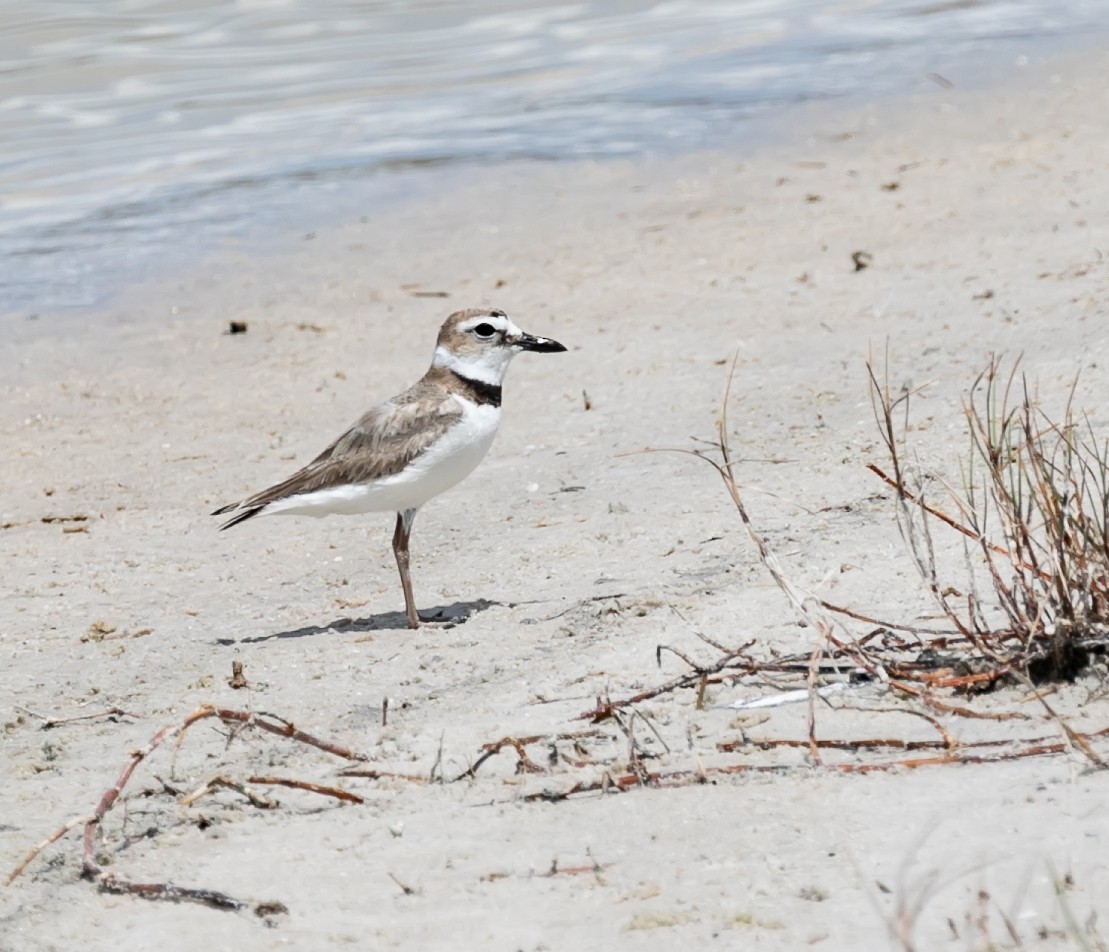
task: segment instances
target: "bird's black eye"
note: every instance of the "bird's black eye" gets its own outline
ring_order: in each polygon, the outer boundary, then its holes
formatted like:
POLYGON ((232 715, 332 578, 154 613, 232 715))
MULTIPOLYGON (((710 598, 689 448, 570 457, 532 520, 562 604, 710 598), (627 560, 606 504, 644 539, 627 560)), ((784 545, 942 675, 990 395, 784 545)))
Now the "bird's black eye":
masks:
POLYGON ((474 332, 479 338, 488 339, 494 336, 496 329, 490 323, 482 323, 473 328, 474 332))

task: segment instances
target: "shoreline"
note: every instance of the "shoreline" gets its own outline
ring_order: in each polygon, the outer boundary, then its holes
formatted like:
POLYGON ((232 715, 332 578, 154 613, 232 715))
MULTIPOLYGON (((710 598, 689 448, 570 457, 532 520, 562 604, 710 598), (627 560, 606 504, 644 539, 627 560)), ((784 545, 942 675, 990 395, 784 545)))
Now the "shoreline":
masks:
MULTIPOLYGON (((1080 370, 1074 401, 1103 433, 1109 303, 1106 52, 1063 59, 1007 85, 798 120, 796 141, 739 159, 719 153, 654 164, 615 163, 480 181, 385 220, 323 232, 283 256, 235 256, 170 283, 134 288, 93 338, 21 346, 17 376, 3 378, 0 524, 11 595, 0 603, 0 695, 52 718, 116 705, 134 716, 41 730, 31 717, 7 711, 0 853, 9 865, 110 785, 128 752, 205 702, 270 711, 363 752, 382 770, 426 776, 434 763, 459 775, 497 738, 565 734, 600 697, 626 697, 684 671, 659 643, 702 658, 700 634, 786 653, 809 651, 812 640, 766 573, 712 472, 684 455, 637 453, 647 447, 697 448, 712 437, 731 358, 739 353, 727 422, 755 518, 792 580, 825 598, 882 617, 921 617, 931 610, 895 529, 890 501, 864 466, 883 455, 867 396, 865 354, 887 352, 892 387, 915 391, 910 447, 932 472, 956 481, 964 448, 959 402, 991 353, 1018 354, 1046 409, 1057 409, 1080 370), (559 364, 520 357, 506 381, 502 433, 476 474, 426 508, 413 537, 413 582, 421 605, 470 609, 463 625, 414 634, 395 626, 401 602, 384 519, 281 520, 220 537, 206 512, 293 470, 372 404, 425 370, 436 326, 450 309, 488 303, 571 348, 559 364), (226 683, 235 660, 253 686, 245 696, 226 683), (225 335, 229 320, 246 320, 247 334, 225 335)), ((553 803, 525 798, 571 787, 586 771, 558 758, 543 775, 517 771, 507 751, 465 785, 358 781, 366 806, 339 809, 289 795, 266 816, 220 798, 188 812, 154 789, 168 762, 142 775, 154 794, 134 801, 126 833, 156 828, 113 858, 121 875, 283 899, 291 911, 274 930, 206 909, 101 895, 79 879, 79 847, 63 840, 0 896, 0 921, 23 950, 137 948, 128 935, 163 935, 163 948, 274 949, 284 942, 455 950, 463 930, 488 948, 646 948, 732 936, 767 949, 882 947, 901 901, 941 877, 917 924, 921 948, 950 942, 949 920, 970 931, 981 889, 1009 909, 1030 944, 1037 926, 1066 936, 1049 868, 1073 875, 1068 898, 1080 922, 1104 897, 1103 780, 1066 755, 998 765, 862 776, 803 770, 802 753, 781 755, 789 771, 553 803), (546 876, 553 859, 562 867, 603 866, 595 875, 546 876)), ((660 770, 726 763, 718 743, 805 731, 798 706, 752 720, 726 707, 767 687, 737 683, 657 698, 645 711, 667 747, 645 738, 660 770)), ((192 790, 219 771, 335 775, 302 750, 192 736, 173 783, 192 790)), ((821 736, 934 736, 925 721, 857 707, 820 710, 821 736)), ((1107 713, 1081 684, 1061 687, 1051 703, 1080 730, 1107 713)), ((958 738, 1052 732, 1051 723, 971 722, 941 718, 958 738)), ((581 742, 599 757, 627 755, 619 732, 581 742)), ((1020 701, 1005 695, 975 701, 994 713, 1020 701)), ((751 749, 743 758, 773 767, 772 753, 751 749)))
POLYGON ((753 157, 796 147, 806 125, 823 121, 820 116, 851 117, 871 110, 887 125, 902 106, 931 100, 932 84, 953 89, 955 96, 973 95, 993 88, 1023 84, 1053 61, 1078 61, 1105 45, 1103 35, 1051 35, 1037 39, 1033 54, 1009 48, 1016 40, 995 39, 1001 49, 987 48, 979 58, 938 59, 935 70, 879 91, 856 89, 829 100, 814 99, 780 104, 748 116, 730 139, 689 151, 678 149, 652 149, 638 156, 510 160, 491 163, 448 160, 445 164, 374 172, 347 182, 327 181, 314 194, 303 196, 300 211, 289 208, 267 223, 264 216, 241 224, 233 235, 213 235, 202 245, 182 244, 185 262, 171 263, 167 256, 143 265, 140 272, 120 270, 114 289, 105 290, 98 304, 27 308, 0 313, 0 327, 22 344, 37 337, 82 334, 82 324, 103 322, 124 308, 137 288, 166 292, 179 281, 194 281, 224 258, 244 255, 261 260, 299 256, 298 244, 310 236, 349 229, 368 216, 391 225, 422 205, 427 194, 440 195, 466 190, 500 178, 575 181, 578 172, 610 164, 630 166, 665 176, 667 167, 696 166, 716 156, 753 157), (351 212, 350 201, 354 201, 362 214, 351 212), (352 199, 337 197, 338 193, 350 191, 352 199))

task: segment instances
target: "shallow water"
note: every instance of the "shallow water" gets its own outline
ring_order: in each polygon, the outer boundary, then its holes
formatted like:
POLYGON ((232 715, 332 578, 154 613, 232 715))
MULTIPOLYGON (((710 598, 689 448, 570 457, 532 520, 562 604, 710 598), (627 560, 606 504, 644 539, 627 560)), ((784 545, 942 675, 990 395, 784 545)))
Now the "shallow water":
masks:
POLYGON ((399 172, 427 165, 603 157, 700 148, 735 141, 754 118, 786 103, 924 85, 927 74, 980 55, 1013 56, 1102 30, 1109 22, 1104 0, 614 0, 574 3, 513 0, 378 2, 284 0, 100 0, 34 0, 0 7, 0 313, 46 311, 101 302, 122 283, 188 258, 228 237, 260 242, 269 230, 307 227, 353 202, 363 208, 409 187, 399 172))

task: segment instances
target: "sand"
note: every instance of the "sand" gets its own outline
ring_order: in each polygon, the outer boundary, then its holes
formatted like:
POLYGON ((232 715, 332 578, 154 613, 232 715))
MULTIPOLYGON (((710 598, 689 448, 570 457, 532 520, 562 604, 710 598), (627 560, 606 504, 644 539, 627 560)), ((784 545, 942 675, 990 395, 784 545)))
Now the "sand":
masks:
MULTIPOLYGON (((690 456, 637 452, 711 441, 731 359, 738 354, 727 425, 752 514, 792 580, 821 597, 887 618, 934 616, 896 529, 890 493, 864 466, 885 459, 868 398, 865 358, 872 348, 897 386, 917 387, 909 442, 928 470, 956 479, 965 448, 960 401, 991 355, 1018 356, 1050 409, 1081 371, 1076 399, 1103 433, 1107 366, 1109 58, 1095 52, 1003 73, 986 89, 943 88, 905 101, 792 111, 776 142, 745 154, 469 173, 453 189, 261 255, 230 248, 187 275, 131 289, 83 334, 24 334, 4 357, 0 510, 2 701, 0 863, 6 870, 61 822, 90 812, 136 748, 204 703, 271 713, 366 755, 373 770, 456 779, 498 738, 594 733, 526 748, 539 772, 519 772, 509 747, 457 783, 339 777, 340 759, 284 739, 197 724, 174 758, 171 743, 143 763, 105 824, 104 855, 118 877, 201 887, 288 907, 270 918, 103 894, 81 879, 79 832, 48 848, 0 898, 0 949, 482 949, 885 948, 902 911, 919 949, 1013 946, 1003 915, 1029 948, 1070 948, 1109 894, 1105 778, 1076 753, 990 765, 847 774, 809 767, 804 750, 718 749, 744 737, 804 737, 805 704, 740 714, 726 705, 777 691, 765 682, 712 685, 702 703, 688 688, 647 701, 632 728, 655 771, 780 764, 793 770, 712 777, 712 783, 586 794, 556 803, 528 797, 626 772, 629 742, 616 726, 580 719, 603 696, 622 699, 689 670, 664 644, 705 663, 719 654, 697 635, 769 653, 807 651, 814 638, 765 570, 712 469, 690 456), (369 406, 423 373, 438 324, 452 308, 482 304, 505 308, 525 329, 564 341, 569 354, 520 356, 508 377, 501 435, 471 479, 422 510, 412 535, 416 599, 459 618, 454 628, 407 631, 389 545, 391 518, 257 520, 221 535, 208 511, 289 474, 369 406), (301 790, 257 786, 281 806, 262 811, 226 790, 182 807, 174 798, 221 774, 241 780, 260 773, 342 786, 367 800, 350 806, 301 790), (42 721, 115 709, 128 713, 43 728, 42 721), (232 661, 242 662, 249 689, 229 686, 232 661), (247 334, 226 335, 229 320, 247 321, 247 334)), ((865 691, 818 713, 819 736, 936 738, 928 721, 894 711, 896 699, 865 691)), ((984 711, 1020 710, 1028 719, 1002 723, 940 718, 953 736, 1059 736, 1040 708, 1009 689, 972 703, 984 711)), ((1052 699, 1078 729, 1104 726, 1109 706, 1088 677, 1052 699)))

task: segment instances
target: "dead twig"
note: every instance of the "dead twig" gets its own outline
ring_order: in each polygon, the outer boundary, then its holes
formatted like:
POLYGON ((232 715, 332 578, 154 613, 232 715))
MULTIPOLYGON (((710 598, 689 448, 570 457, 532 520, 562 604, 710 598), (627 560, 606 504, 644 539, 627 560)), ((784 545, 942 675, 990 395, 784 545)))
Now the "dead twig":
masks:
POLYGON ((125 717, 135 718, 134 715, 118 707, 112 707, 106 710, 92 713, 67 717, 48 718, 21 705, 16 705, 15 708, 41 721, 40 729, 47 730, 66 724, 89 720, 104 718, 125 717))
POLYGON ((731 651, 710 665, 698 667, 694 665, 693 671, 676 677, 662 684, 638 693, 626 699, 615 701, 597 699, 594 709, 577 715, 576 720, 590 720, 594 723, 599 723, 612 717, 614 712, 679 689, 698 685, 702 679, 727 669, 755 643, 753 639, 731 651))
POLYGON ((210 713, 204 716, 215 716, 225 723, 237 723, 247 727, 255 727, 278 736, 311 746, 347 760, 364 761, 368 759, 365 755, 338 744, 318 738, 295 727, 293 723, 276 715, 263 712, 256 713, 220 708, 209 708, 210 713))
MULTIPOLYGON (((985 749, 1001 749, 1009 747, 1044 750, 1053 744, 1054 739, 1048 736, 1017 739, 993 739, 957 742, 948 739, 909 741, 899 738, 822 739, 817 742, 823 749, 838 749, 848 751, 871 750, 952 750, 957 748, 966 751, 985 749)), ((770 749, 778 747, 802 748, 808 745, 807 739, 787 738, 745 738, 738 740, 721 742, 716 745, 720 752, 730 752, 745 749, 770 749)), ((1079 736, 1087 743, 1098 738, 1109 737, 1109 727, 1079 736)))
POLYGON ((499 740, 482 745, 482 752, 474 763, 464 771, 453 778, 452 783, 467 779, 474 778, 478 769, 489 759, 499 753, 504 747, 509 747, 516 751, 517 757, 516 773, 541 773, 545 772, 544 768, 537 764, 529 758, 526 749, 527 744, 535 742, 542 738, 536 737, 523 739, 507 736, 499 740))
POLYGON ((552 860, 551 865, 547 872, 541 875, 545 878, 551 878, 561 875, 573 876, 578 875, 598 875, 613 864, 609 863, 600 864, 588 850, 587 854, 592 862, 588 865, 567 866, 560 866, 556 857, 552 860))
POLYGON ((235 690, 243 689, 250 687, 250 683, 245 677, 243 670, 243 663, 234 659, 232 662, 232 674, 228 681, 229 686, 235 690))
POLYGON ((407 896, 415 895, 419 892, 414 888, 404 883, 400 880, 391 872, 387 872, 387 874, 392 881, 400 888, 403 894, 407 896))
MULTIPOLYGON (((221 892, 207 889, 177 886, 169 883, 139 883, 122 879, 110 873, 99 874, 97 884, 100 891, 115 894, 134 895, 146 899, 176 902, 193 902, 216 909, 230 911, 237 911, 250 907, 251 903, 237 899, 221 892)), ((270 902, 263 904, 268 908, 279 907, 279 911, 286 911, 283 904, 270 902)))
POLYGON ((229 789, 238 793, 250 802, 253 806, 263 809, 273 809, 277 807, 277 803, 250 790, 243 784, 223 776, 217 776, 208 781, 200 787, 182 798, 179 802, 181 806, 190 806, 202 797, 217 789, 229 789))
MULTIPOLYGON (((7 878, 6 884, 10 885, 45 848, 79 826, 84 828, 82 844, 82 875, 96 883, 102 891, 129 894, 151 899, 195 902, 221 909, 241 909, 250 904, 214 891, 165 883, 134 883, 105 870, 96 852, 97 834, 106 816, 116 804, 138 767, 156 750, 170 739, 177 738, 179 745, 188 729, 201 720, 215 718, 240 730, 255 728, 308 745, 348 760, 365 761, 366 757, 347 748, 299 730, 291 721, 272 714, 248 712, 202 705, 177 724, 164 727, 155 733, 145 746, 134 751, 113 785, 104 792, 92 814, 69 821, 30 850, 7 878)), ((253 777, 250 782, 275 784, 307 790, 350 802, 361 803, 363 799, 349 792, 304 781, 269 777, 253 777)), ((219 785, 235 789, 257 806, 270 808, 270 801, 253 794, 243 785, 224 777, 218 777, 184 799, 187 804, 219 785)), ((263 906, 271 912, 285 909, 280 903, 268 903, 263 906)))
MULTIPOLYGON (((977 542, 982 540, 980 534, 971 528, 963 525, 945 513, 926 503, 907 488, 889 476, 876 464, 868 463, 865 467, 872 472, 897 491, 902 499, 917 506, 922 510, 958 532, 977 542)), ((988 543, 988 547, 997 554, 1008 556, 1009 552, 1005 548, 988 543)))
POLYGON ((425 784, 432 782, 428 777, 420 775, 402 773, 366 767, 355 767, 340 771, 338 775, 345 778, 361 778, 377 780, 402 780, 410 783, 425 784))
POLYGON ((93 818, 93 814, 73 818, 29 850, 24 857, 9 874, 5 880, 5 886, 11 885, 14 881, 43 849, 60 839, 77 827, 89 823, 93 818))
MULTIPOLYGON (((807 702, 807 733, 809 744, 809 754, 812 761, 815 765, 820 765, 821 761, 816 736, 816 715, 815 711, 817 695, 817 675, 820 661, 825 649, 825 641, 815 642, 810 656, 808 670, 806 674, 807 702)), ((823 618, 819 618, 820 626, 819 630, 824 639, 828 639, 831 632, 823 618)))
POLYGON ((1105 769, 1107 765, 1106 760, 1092 748, 1087 737, 1074 730, 1066 720, 1053 709, 1042 692, 1035 692, 1030 680, 1025 678, 1026 683, 1052 720, 1058 724, 1069 744, 1078 749, 1090 762, 1096 769, 1105 769))
POLYGON ((293 778, 283 778, 267 776, 253 776, 249 778, 249 782, 264 785, 276 785, 303 790, 334 798, 346 802, 361 804, 365 802, 364 798, 343 789, 314 783, 293 778))
MULTIPOLYGON (((815 769, 845 773, 862 774, 937 766, 960 765, 983 765, 1060 754, 1068 749, 1068 743, 1059 741, 1018 746, 1014 749, 978 754, 950 751, 934 757, 911 758, 873 763, 824 763, 820 767, 742 763, 707 767, 699 765, 696 769, 640 773, 634 772, 615 776, 608 773, 598 780, 580 782, 563 791, 545 790, 525 795, 522 799, 526 802, 560 802, 581 794, 615 790, 624 791, 640 786, 667 787, 691 786, 714 782, 708 778, 749 773, 767 774, 810 773, 815 769)), ((808 739, 793 742, 792 746, 808 746, 808 739)))

